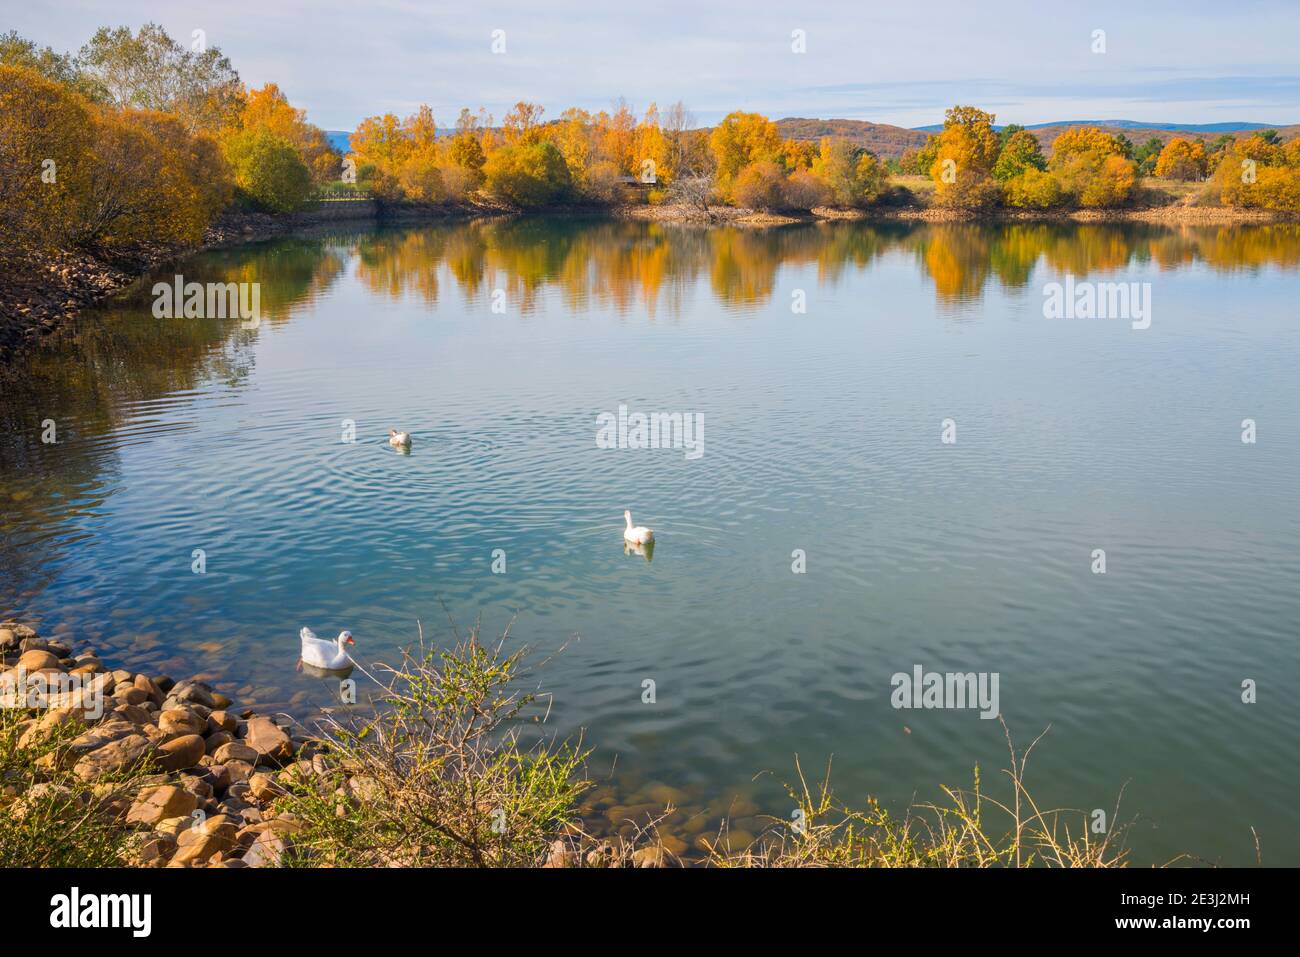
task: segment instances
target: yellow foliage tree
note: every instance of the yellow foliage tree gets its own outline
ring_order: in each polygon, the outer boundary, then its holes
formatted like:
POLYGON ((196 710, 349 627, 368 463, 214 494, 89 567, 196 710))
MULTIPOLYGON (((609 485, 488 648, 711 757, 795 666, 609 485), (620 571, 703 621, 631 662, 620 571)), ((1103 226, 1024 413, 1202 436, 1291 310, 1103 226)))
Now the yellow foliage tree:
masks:
POLYGON ((758 162, 776 162, 780 156, 781 140, 775 124, 759 113, 734 112, 727 115, 710 134, 709 145, 715 160, 718 189, 724 195, 730 195, 731 189, 742 169, 758 162))
POLYGON ((1000 143, 997 133, 993 129, 994 115, 969 106, 956 106, 946 111, 943 131, 939 134, 936 154, 929 171, 936 188, 935 202, 939 205, 970 208, 991 205, 1001 193, 991 175, 997 161, 1000 143))
POLYGON ((1088 127, 1076 127, 1061 133, 1053 142, 1053 154, 1048 167, 1058 180, 1063 194, 1078 205, 1086 207, 1111 207, 1121 205, 1130 199, 1136 182, 1136 165, 1124 156, 1123 144, 1113 136, 1099 129, 1088 127))
POLYGON ((309 170, 314 182, 321 184, 338 179, 342 172, 341 157, 331 146, 323 130, 307 122, 305 111, 292 106, 285 95, 275 83, 269 83, 259 89, 249 90, 244 96, 237 123, 230 133, 246 130, 262 129, 290 143, 298 152, 303 163, 309 170))
POLYGON ((84 190, 92 142, 90 123, 91 107, 83 97, 29 69, 0 65, 0 242, 24 242, 39 246, 57 243, 72 226, 76 217, 76 196, 84 190))
POLYGON ((1028 166, 1019 174, 1008 179, 1004 184, 1005 203, 1010 206, 1020 208, 1047 208, 1061 204, 1064 198, 1058 179, 1050 173, 1028 166))
POLYGON ((1186 181, 1203 179, 1209 166, 1204 146, 1200 141, 1176 137, 1170 139, 1162 149, 1155 166, 1155 175, 1160 178, 1186 181))

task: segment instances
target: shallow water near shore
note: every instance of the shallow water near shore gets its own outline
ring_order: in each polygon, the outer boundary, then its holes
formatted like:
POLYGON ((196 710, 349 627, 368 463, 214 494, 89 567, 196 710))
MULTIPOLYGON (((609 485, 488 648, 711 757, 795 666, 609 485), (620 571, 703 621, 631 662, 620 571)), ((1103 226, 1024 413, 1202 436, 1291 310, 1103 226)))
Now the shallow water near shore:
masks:
POLYGON ((1161 863, 1184 851, 1229 866, 1254 863, 1256 828, 1266 864, 1300 864, 1295 682, 1300 673, 1300 507, 1295 494, 1300 466, 1300 228, 1287 226, 1162 229, 1143 225, 822 223, 763 231, 569 219, 450 224, 277 240, 199 255, 154 278, 261 283, 262 321, 153 318, 150 282, 90 319, 78 342, 51 345, 0 386, 0 617, 18 617, 140 670, 206 676, 243 706, 306 717, 333 701, 335 686, 294 670, 302 624, 327 637, 350 628, 361 663, 387 659, 418 635, 448 641, 443 601, 463 631, 481 614, 487 636, 506 628, 535 651, 533 680, 554 696, 545 731, 595 748, 589 771, 602 787, 584 810, 612 828, 668 799, 685 809, 668 827, 687 845, 731 815, 738 843, 793 810, 782 783, 826 770, 846 803, 940 801, 939 785, 966 786, 977 763, 992 794, 1007 753, 1001 725, 971 709, 896 710, 890 702, 896 672, 997 672, 1000 711, 1022 747, 1051 725, 1031 760, 1026 783, 1040 805, 1113 810, 1121 788, 1135 863, 1161 863), (1151 321, 1043 318, 1044 288, 1073 281, 1150 283, 1151 321), (599 447, 597 416, 632 412, 703 416, 703 451, 599 447), (623 509, 657 534, 652 560, 623 548, 623 509), (414 434, 409 456, 387 446, 390 427, 414 434), (1258 703, 1241 702, 1245 680, 1258 682, 1258 703), (1257 442, 1241 442, 1246 418, 1256 420, 1257 442), (1091 572, 1097 548, 1106 550, 1106 574, 1091 572))

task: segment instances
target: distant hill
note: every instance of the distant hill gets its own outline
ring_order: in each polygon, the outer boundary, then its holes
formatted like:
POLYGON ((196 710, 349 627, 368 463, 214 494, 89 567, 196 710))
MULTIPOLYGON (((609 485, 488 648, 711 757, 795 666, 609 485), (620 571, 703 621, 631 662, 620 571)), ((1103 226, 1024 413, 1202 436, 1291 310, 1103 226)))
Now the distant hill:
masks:
MULTIPOLYGON (((782 138, 798 140, 818 140, 824 136, 845 139, 865 147, 885 159, 901 157, 905 151, 923 146, 929 134, 942 131, 942 124, 911 129, 856 120, 832 119, 785 118, 775 122, 782 138)), ((1028 127, 1049 154, 1052 141, 1062 132, 1075 126, 1095 126, 1115 135, 1122 134, 1138 145, 1152 138, 1165 142, 1176 136, 1200 139, 1208 143, 1224 133, 1246 134, 1259 129, 1276 129, 1285 142, 1300 135, 1300 125, 1278 126, 1250 123, 1179 124, 1160 123, 1146 124, 1137 121, 1120 120, 1116 121, 1077 121, 1036 124, 1028 127)))
POLYGON ((1058 123, 1027 127, 1039 141, 1045 152, 1050 152, 1050 145, 1056 137, 1068 129, 1078 126, 1095 126, 1114 135, 1122 134, 1135 144, 1140 145, 1153 138, 1164 143, 1175 137, 1201 140, 1207 144, 1225 133, 1244 136, 1257 129, 1276 129, 1284 142, 1294 138, 1300 133, 1300 125, 1284 126, 1267 126, 1250 124, 1239 130, 1221 130, 1217 128, 1222 124, 1135 126, 1119 126, 1091 123, 1058 123))
MULTIPOLYGON (((1028 125, 1025 129, 1034 130, 1049 128, 1066 128, 1078 126, 1098 127, 1113 130, 1152 130, 1218 134, 1226 132, 1246 132, 1265 129, 1278 129, 1280 125, 1244 122, 1227 122, 1204 124, 1187 124, 1135 121, 1134 120, 1090 120, 1056 121, 1028 125)), ((913 129, 927 133, 936 133, 942 130, 942 124, 933 124, 913 129)), ((1002 130, 1003 126, 994 126, 998 130, 1002 130)))
POLYGON ((781 136, 786 139, 818 141, 824 136, 847 140, 866 147, 881 158, 900 158, 906 150, 921 147, 928 137, 924 132, 891 125, 856 120, 834 119, 783 118, 775 122, 781 136))
POLYGON ((351 133, 343 131, 324 131, 327 139, 333 148, 346 155, 350 150, 350 139, 351 133))
POLYGON ((1095 126, 1109 128, 1144 130, 1148 129, 1200 133, 1246 132, 1280 127, 1274 124, 1267 124, 1243 122, 1227 122, 1204 124, 1161 123, 1126 120, 1110 120, 1094 121, 1061 121, 1031 125, 1026 128, 1032 130, 1055 126, 1095 126))

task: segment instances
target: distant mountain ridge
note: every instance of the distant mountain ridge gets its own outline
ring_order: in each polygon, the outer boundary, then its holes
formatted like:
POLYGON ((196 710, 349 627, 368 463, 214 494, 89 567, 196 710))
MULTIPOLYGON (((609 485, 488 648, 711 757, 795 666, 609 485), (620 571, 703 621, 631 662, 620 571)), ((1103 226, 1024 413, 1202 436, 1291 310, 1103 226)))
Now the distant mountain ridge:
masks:
MULTIPOLYGON (((1120 120, 1084 120, 1056 121, 1027 125, 1025 129, 1034 130, 1059 127, 1088 126, 1115 129, 1126 129, 1157 130, 1169 132, 1177 131, 1199 133, 1244 132, 1267 129, 1281 129, 1286 124, 1270 124, 1247 122, 1226 122, 1203 124, 1172 123, 1120 120)), ((927 133, 941 132, 943 124, 932 124, 911 129, 927 133)), ((999 125, 993 128, 1000 130, 1005 127, 999 125)))
MULTIPOLYGON (((942 130, 942 124, 916 128, 906 128, 857 120, 834 119, 785 118, 775 121, 781 137, 797 140, 817 140, 824 136, 848 140, 870 150, 882 159, 899 159, 907 150, 922 147, 929 135, 942 130)), ((1153 138, 1166 142, 1178 134, 1207 141, 1223 134, 1242 134, 1263 129, 1277 129, 1284 142, 1300 134, 1300 125, 1274 125, 1241 122, 1202 124, 1145 123, 1129 120, 1110 121, 1070 121, 1036 124, 1027 127, 1040 142, 1045 152, 1050 153, 1051 143, 1059 134, 1072 127, 1093 126, 1114 134, 1123 134, 1137 144, 1153 138)))

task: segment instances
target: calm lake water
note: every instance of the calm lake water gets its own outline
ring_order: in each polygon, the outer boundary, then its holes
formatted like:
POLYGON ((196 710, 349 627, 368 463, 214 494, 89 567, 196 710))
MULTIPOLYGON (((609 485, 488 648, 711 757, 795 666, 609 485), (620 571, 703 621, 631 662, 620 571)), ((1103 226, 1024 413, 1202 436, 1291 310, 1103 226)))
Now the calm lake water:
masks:
POLYGON ((331 699, 331 686, 294 671, 299 626, 355 633, 360 661, 390 659, 417 631, 447 641, 443 601, 460 624, 511 631, 535 650, 536 681, 555 696, 547 728, 591 745, 595 821, 669 797, 685 808, 674 827, 689 842, 729 812, 742 836, 791 811, 782 783, 832 765, 838 796, 858 805, 871 793, 896 810, 969 783, 974 765, 997 796, 1007 751, 1001 726, 971 710, 898 710, 890 705, 895 672, 997 672, 1001 713, 1022 746, 1051 725, 1030 762, 1027 783, 1041 804, 1112 811, 1121 789, 1135 863, 1163 862, 1184 851, 1225 865, 1253 863, 1255 826, 1266 863, 1300 865, 1297 683, 1300 679, 1300 328, 1300 232, 1294 226, 1165 230, 1139 226, 801 225, 759 232, 575 220, 460 224, 279 240, 194 257, 164 276, 261 283, 262 322, 153 318, 149 285, 95 317, 78 343, 51 346, 2 386, 0 616, 17 615, 122 662, 182 676, 202 672, 246 705, 306 716, 331 699), (1150 283, 1151 321, 1043 318, 1044 287, 1074 281, 1150 283), (597 417, 623 404, 632 412, 703 415, 703 450, 598 448, 597 417), (623 549, 623 509, 658 535, 652 561, 623 549), (385 444, 391 426, 415 435, 406 457, 385 444), (1258 703, 1241 702, 1244 680, 1258 682, 1258 703), (45 419, 56 422, 58 444, 41 443, 45 419), (1256 420, 1257 442, 1241 441, 1246 418, 1256 420), (194 549, 206 552, 206 573, 192 573, 194 549), (1106 550, 1106 574, 1091 571, 1097 548, 1106 550))

